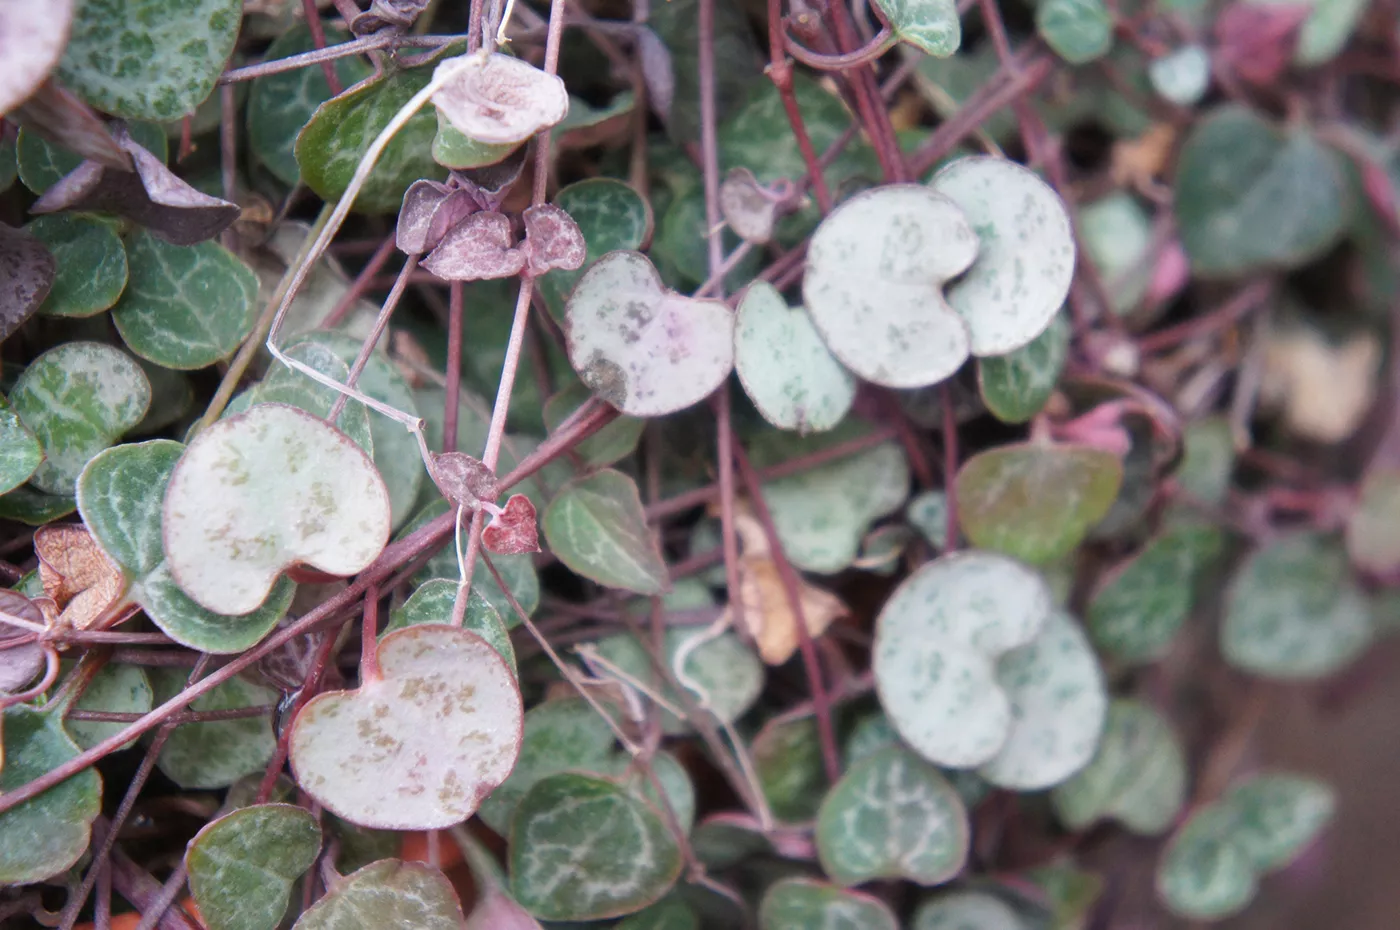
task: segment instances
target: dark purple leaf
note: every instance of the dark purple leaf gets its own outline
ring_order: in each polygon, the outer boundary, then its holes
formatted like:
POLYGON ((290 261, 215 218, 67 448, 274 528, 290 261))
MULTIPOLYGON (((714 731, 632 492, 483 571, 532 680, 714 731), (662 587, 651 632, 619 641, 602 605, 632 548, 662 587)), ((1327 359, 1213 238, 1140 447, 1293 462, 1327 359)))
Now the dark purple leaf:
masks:
POLYGON ((67 42, 73 13, 73 0, 45 0, 41 2, 25 2, 21 0, 0 1, 0 115, 6 115, 37 90, 59 61, 67 42))
POLYGON ((74 153, 118 170, 128 171, 132 169, 132 159, 113 138, 106 125, 87 104, 55 83, 47 82, 14 111, 12 119, 28 130, 74 153))
POLYGON ((446 280, 479 280, 511 277, 519 273, 525 266, 525 255, 515 248, 510 222, 504 215, 492 212, 480 212, 471 215, 448 232, 442 241, 420 264, 423 268, 446 280))
MULTIPOLYGON (((44 650, 36 643, 11 645, 16 641, 30 634, 24 629, 0 622, 0 694, 18 692, 31 683, 45 666, 44 650)), ((0 589, 0 612, 38 624, 46 623, 43 614, 29 599, 15 591, 0 589)))
POLYGON ((40 241, 25 231, 0 223, 0 342, 9 337, 39 308, 52 286, 56 271, 55 258, 40 241))
POLYGON ((481 167, 452 172, 452 179, 471 195, 482 210, 497 212, 521 175, 527 159, 527 148, 523 146, 516 149, 499 162, 481 167))
POLYGON ((494 501, 500 493, 495 473, 480 460, 460 452, 448 452, 434 455, 432 459, 434 482, 446 497, 455 503, 470 503, 474 501, 494 501))
POLYGON ((495 554, 517 554, 540 552, 535 508, 525 495, 517 494, 512 496, 499 514, 493 516, 490 522, 483 532, 482 541, 487 550, 495 554))
POLYGON ((582 266, 586 258, 585 240, 578 226, 565 210, 552 204, 543 204, 525 209, 523 216, 526 234, 524 247, 531 275, 539 275, 553 269, 576 270, 582 266))
POLYGON ((455 189, 443 183, 422 179, 413 183, 405 193, 396 228, 396 243, 399 250, 407 254, 422 254, 435 248, 450 229, 467 216, 479 209, 476 201, 467 190, 455 189))
POLYGON ((86 161, 50 188, 31 208, 31 212, 40 214, 70 210, 113 212, 148 228, 157 236, 175 245, 190 245, 213 238, 234 222, 242 212, 237 205, 203 193, 189 185, 168 169, 161 160, 133 140, 122 125, 114 133, 117 142, 134 160, 136 173, 107 169, 93 161, 86 161))
POLYGON ((428 5, 428 0, 373 0, 370 9, 354 17, 351 23, 351 30, 357 36, 364 36, 386 31, 397 33, 405 32, 428 5))

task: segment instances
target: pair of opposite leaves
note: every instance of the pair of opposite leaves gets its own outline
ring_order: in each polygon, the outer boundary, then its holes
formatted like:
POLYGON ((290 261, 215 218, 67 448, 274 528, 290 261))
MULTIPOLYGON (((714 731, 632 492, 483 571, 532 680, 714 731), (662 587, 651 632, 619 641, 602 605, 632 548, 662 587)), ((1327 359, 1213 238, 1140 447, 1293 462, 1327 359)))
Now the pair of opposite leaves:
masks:
MULTIPOLYGON (((803 290, 806 313, 765 305, 764 312, 791 315, 810 343, 818 341, 850 371, 874 383, 899 388, 922 387, 947 379, 971 356, 1001 355, 1025 346, 1048 327, 1068 292, 1074 265, 1074 244, 1069 218, 1058 195, 1028 169, 1004 159, 969 156, 941 170, 928 187, 901 183, 867 191, 840 205, 818 228, 809 245, 803 290)), ((735 366, 735 318, 723 301, 691 299, 667 290, 652 264, 638 252, 613 252, 594 263, 576 285, 566 307, 569 360, 586 385, 626 414, 656 417, 689 406, 711 393, 735 366)))

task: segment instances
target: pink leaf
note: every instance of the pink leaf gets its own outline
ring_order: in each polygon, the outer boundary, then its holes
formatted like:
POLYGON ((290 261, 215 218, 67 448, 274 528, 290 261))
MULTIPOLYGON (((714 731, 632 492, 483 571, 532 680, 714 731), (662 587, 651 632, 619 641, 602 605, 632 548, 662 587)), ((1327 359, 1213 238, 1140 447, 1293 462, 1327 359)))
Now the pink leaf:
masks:
POLYGON ((446 497, 453 502, 470 504, 475 501, 493 502, 500 494, 496 474, 480 460, 460 452, 449 452, 434 455, 432 459, 434 482, 446 497))
POLYGON ((455 189, 445 184, 421 178, 412 184, 405 193, 396 228, 396 246, 406 254, 422 254, 435 248, 454 225, 478 210, 478 205, 468 190, 455 189))
MULTIPOLYGON (((0 624, 0 694, 14 693, 22 690, 33 681, 44 667, 45 659, 42 647, 36 642, 15 646, 9 644, 30 633, 26 630, 7 624, 0 624)), ((15 591, 0 589, 0 610, 12 616, 38 624, 45 624, 44 614, 28 598, 15 591)))
POLYGON ((1148 291, 1148 299, 1155 304, 1171 300, 1182 291, 1188 283, 1190 271, 1188 258, 1179 240, 1174 239, 1164 247, 1159 255, 1150 280, 1148 291))
POLYGON ((482 542, 490 552, 498 554, 516 554, 540 552, 535 508, 525 495, 517 494, 511 497, 501 512, 493 517, 483 533, 482 542))
POLYGON ((586 257, 585 241, 580 229, 566 211, 552 204, 543 204, 525 209, 523 216, 526 233, 525 250, 531 275, 539 275, 553 269, 576 270, 582 266, 586 257))
POLYGON ((1216 21, 1217 54, 1221 62, 1242 79, 1259 86, 1268 86, 1277 81, 1293 56, 1299 30, 1312 9, 1310 5, 1265 5, 1237 2, 1226 8, 1216 21))
POLYGON ((49 293, 56 273, 56 260, 43 243, 26 231, 0 223, 0 342, 5 339, 19 328, 37 310, 49 293))
POLYGON ((525 266, 525 255, 513 247, 514 240, 509 220, 502 213, 480 212, 471 215, 449 231, 442 241, 420 264, 424 269, 446 280, 477 280, 506 278, 518 274, 525 266))

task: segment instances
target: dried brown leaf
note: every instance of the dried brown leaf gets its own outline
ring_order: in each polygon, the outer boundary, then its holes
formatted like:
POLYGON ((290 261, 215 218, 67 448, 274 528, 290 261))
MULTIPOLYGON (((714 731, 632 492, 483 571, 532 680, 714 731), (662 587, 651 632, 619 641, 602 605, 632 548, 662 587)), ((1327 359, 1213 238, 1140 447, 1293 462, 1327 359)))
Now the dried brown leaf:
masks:
POLYGON ((34 533, 34 548, 39 560, 39 573, 42 586, 58 613, 47 618, 52 626, 75 630, 101 630, 123 618, 122 599, 127 583, 120 569, 102 550, 86 527, 79 524, 52 524, 41 528, 34 533))

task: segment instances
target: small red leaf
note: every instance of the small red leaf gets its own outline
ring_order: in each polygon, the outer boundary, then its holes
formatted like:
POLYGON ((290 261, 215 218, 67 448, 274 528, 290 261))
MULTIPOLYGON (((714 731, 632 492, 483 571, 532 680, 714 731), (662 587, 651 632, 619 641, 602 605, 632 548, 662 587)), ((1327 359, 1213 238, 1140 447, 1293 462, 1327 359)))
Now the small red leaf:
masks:
POLYGON ((539 275, 553 269, 576 270, 582 266, 586 257, 585 241, 580 229, 566 211, 552 204, 543 204, 525 209, 523 216, 526 233, 525 248, 531 275, 539 275))
POLYGON ((517 493, 509 499, 500 514, 494 516, 483 532, 482 542, 489 551, 496 554, 518 554, 540 552, 535 508, 526 496, 517 493))
POLYGON ((510 222, 504 215, 492 212, 474 213, 449 231, 438 246, 421 263, 421 267, 442 279, 463 281, 505 278, 518 274, 524 267, 526 259, 523 253, 515 248, 510 222))
POLYGON ((1222 62, 1241 79, 1259 86, 1270 86, 1279 79, 1293 55, 1299 30, 1313 8, 1308 4, 1286 5, 1241 3, 1237 2, 1226 8, 1216 22, 1217 54, 1222 62))
POLYGON ((500 493, 495 473, 480 460, 459 452, 434 454, 432 461, 434 482, 446 497, 455 503, 470 503, 474 501, 494 502, 500 493))

